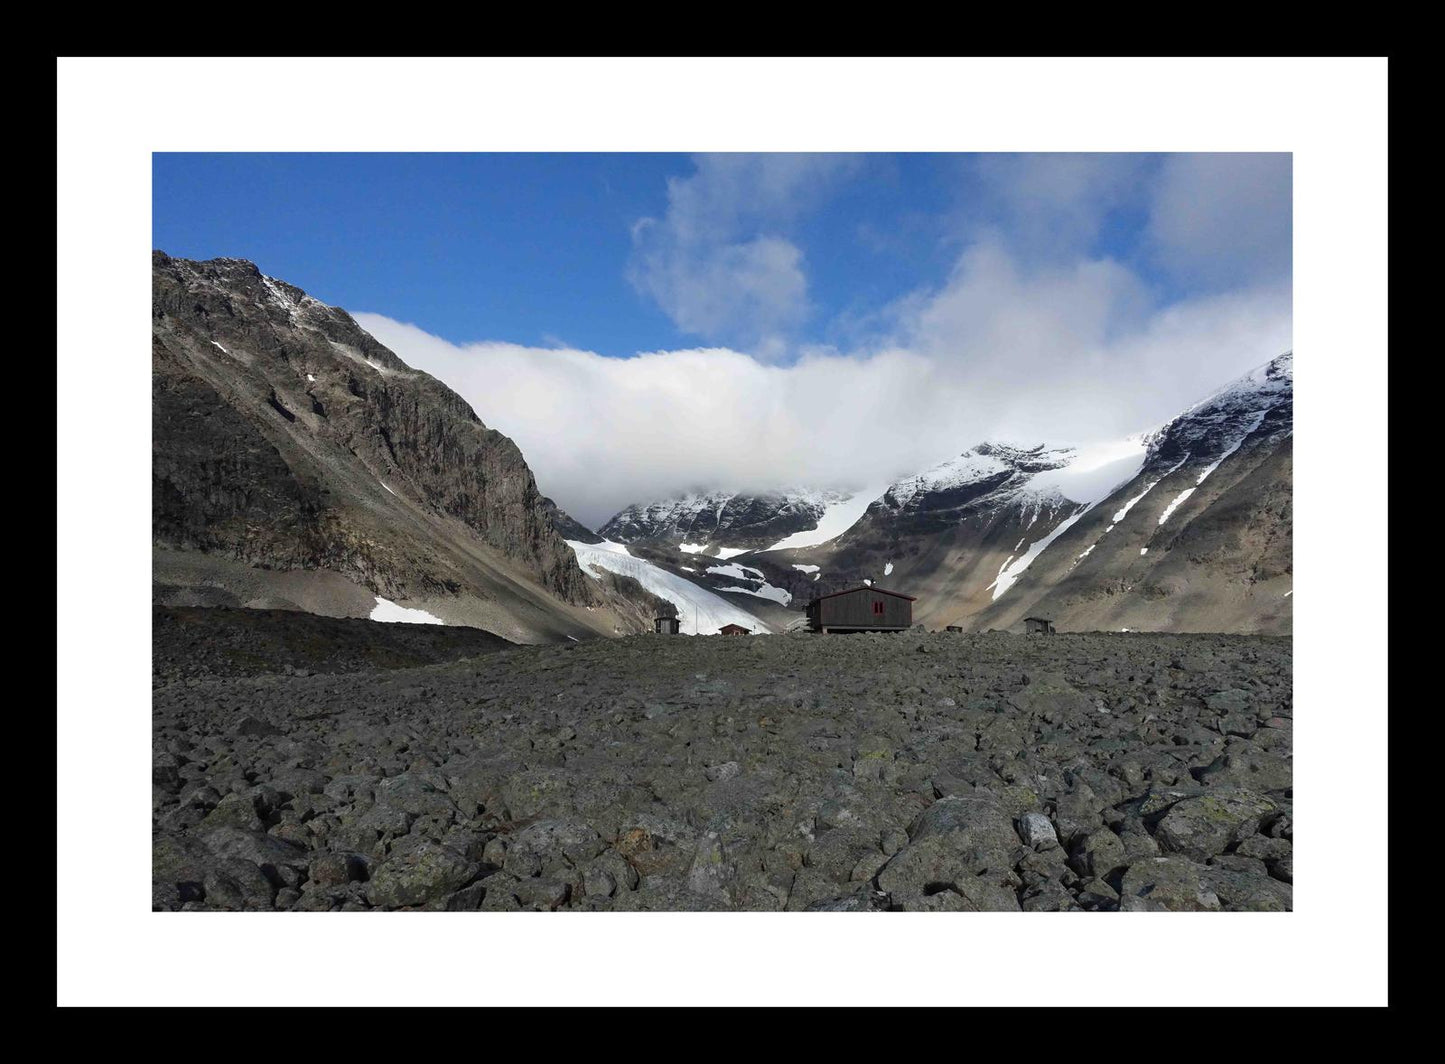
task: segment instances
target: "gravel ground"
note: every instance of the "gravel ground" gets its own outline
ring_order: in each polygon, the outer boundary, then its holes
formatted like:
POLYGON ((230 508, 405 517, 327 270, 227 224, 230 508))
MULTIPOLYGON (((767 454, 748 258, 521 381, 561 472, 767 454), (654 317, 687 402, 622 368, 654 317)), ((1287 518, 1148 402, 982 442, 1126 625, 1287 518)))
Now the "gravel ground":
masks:
MULTIPOLYGON (((637 637, 501 650, 426 666, 294 675, 212 675, 204 658, 188 671, 166 666, 154 691, 153 905, 156 909, 333 910, 1286 910, 1292 908, 1291 642, 1278 637, 1144 634, 970 635, 913 632, 895 636, 637 637)), ((184 658, 185 625, 156 626, 157 663, 184 658)), ((444 629, 376 625, 420 641, 452 639, 444 629)), ((438 659, 470 652, 447 646, 438 659)))

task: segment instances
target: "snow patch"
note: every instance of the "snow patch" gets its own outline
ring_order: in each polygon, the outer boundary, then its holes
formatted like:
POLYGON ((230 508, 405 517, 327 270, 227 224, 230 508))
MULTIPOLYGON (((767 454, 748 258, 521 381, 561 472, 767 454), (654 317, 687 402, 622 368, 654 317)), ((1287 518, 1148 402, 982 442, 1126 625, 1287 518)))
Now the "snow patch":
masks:
POLYGON ((731 577, 737 579, 745 579, 764 580, 765 576, 761 571, 753 568, 732 563, 724 566, 712 566, 706 569, 706 573, 731 577))
POLYGON ((751 552, 746 548, 736 548, 718 547, 714 555, 722 560, 726 560, 732 557, 751 552))
POLYGON ((764 583, 761 588, 755 590, 740 586, 732 586, 719 588, 720 591, 733 592, 747 594, 771 600, 785 606, 791 602, 792 595, 784 589, 764 583))
POLYGON ((1162 475, 1147 484, 1145 488, 1137 495, 1130 499, 1112 516, 1110 529, 1122 521, 1129 511, 1153 489, 1163 479, 1171 475, 1180 468, 1189 457, 1187 453, 1182 459, 1162 475))
POLYGON ((887 484, 879 486, 871 486, 827 506, 813 529, 793 533, 764 550, 773 551, 818 546, 840 536, 846 532, 862 518, 868 507, 888 490, 887 484))
POLYGON ((783 605, 787 605, 793 597, 786 590, 772 586, 767 581, 764 573, 759 570, 733 563, 723 566, 713 566, 706 569, 707 574, 726 576, 735 579, 747 580, 760 583, 761 587, 757 589, 731 586, 719 590, 740 592, 754 595, 776 601, 783 605))
POLYGON ((1179 493, 1169 504, 1158 519, 1158 525, 1162 526, 1179 506, 1183 504, 1196 490, 1193 486, 1179 493))
POLYGON ((216 341, 212 340, 210 342, 224 353, 229 355, 230 353, 223 345, 216 341))
POLYGON ((995 601, 1011 587, 1039 554, 1065 531, 1080 519, 1092 506, 1086 505, 1069 517, 1060 522, 1053 530, 1041 539, 1031 544, 1027 552, 1011 565, 1006 565, 992 586, 995 601))
POLYGON ((697 544, 681 543, 678 548, 681 552, 690 554, 695 553, 700 553, 706 551, 707 544, 697 544))
POLYGON ((382 487, 395 496, 399 497, 395 491, 388 485, 384 482, 379 481, 382 487))
POLYGON ((423 610, 403 607, 380 596, 376 596, 376 604, 369 616, 372 621, 396 623, 435 624, 446 624, 441 619, 423 610))
POLYGON ((308 373, 307 375, 307 381, 313 383, 316 381, 316 377, 312 374, 308 373))
POLYGON ((1140 549, 1140 555, 1142 556, 1147 555, 1149 549, 1148 547, 1144 547, 1140 549))
POLYGON ((1001 565, 994 582, 987 586, 985 590, 993 589, 1001 578, 1015 556, 1011 553, 1001 565))
POLYGON ((894 566, 891 561, 886 564, 884 570, 884 575, 887 576, 892 574, 894 566))
POLYGON ((819 565, 797 564, 792 564, 794 569, 807 573, 818 573, 820 569, 819 565))

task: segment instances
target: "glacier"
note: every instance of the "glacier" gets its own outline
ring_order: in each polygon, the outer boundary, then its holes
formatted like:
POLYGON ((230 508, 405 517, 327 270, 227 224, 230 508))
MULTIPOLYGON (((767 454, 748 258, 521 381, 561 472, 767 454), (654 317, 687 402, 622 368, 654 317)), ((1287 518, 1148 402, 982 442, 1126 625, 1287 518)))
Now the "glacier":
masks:
POLYGON ((605 540, 597 545, 567 540, 584 571, 596 577, 599 569, 634 578, 647 590, 677 607, 681 633, 690 635, 714 634, 725 624, 739 624, 757 635, 771 632, 756 616, 730 603, 718 595, 682 577, 643 559, 631 556, 625 545, 605 540))

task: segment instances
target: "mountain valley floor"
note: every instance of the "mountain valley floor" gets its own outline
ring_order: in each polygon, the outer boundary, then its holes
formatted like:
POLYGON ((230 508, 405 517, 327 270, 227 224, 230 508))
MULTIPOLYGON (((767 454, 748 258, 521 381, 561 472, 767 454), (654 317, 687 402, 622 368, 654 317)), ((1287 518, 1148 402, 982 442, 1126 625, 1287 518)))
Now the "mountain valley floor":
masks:
POLYGON ((951 911, 1288 910, 1292 908, 1292 652, 1289 638, 1227 635, 928 633, 841 636, 633 637, 520 647, 438 626, 389 625, 252 611, 157 611, 154 615, 152 907, 159 910, 716 910, 951 911))

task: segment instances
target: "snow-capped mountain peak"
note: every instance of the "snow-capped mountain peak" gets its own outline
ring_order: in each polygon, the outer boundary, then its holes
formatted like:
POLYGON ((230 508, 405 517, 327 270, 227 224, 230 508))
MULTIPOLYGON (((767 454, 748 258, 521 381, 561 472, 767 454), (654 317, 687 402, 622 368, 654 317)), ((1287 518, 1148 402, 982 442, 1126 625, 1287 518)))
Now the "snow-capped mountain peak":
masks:
POLYGON ((980 507, 991 512, 1016 502, 1034 510, 1095 502, 1134 475, 1144 460, 1145 445, 1141 436, 1079 447, 1038 445, 1027 447, 988 441, 891 486, 880 501, 880 507, 900 513, 980 507))
POLYGON ((1249 438, 1258 434, 1261 440, 1276 440, 1292 433, 1293 352, 1287 352, 1231 382, 1144 437, 1148 450, 1146 469, 1171 466, 1184 461, 1217 463, 1236 450, 1249 438))
POLYGON ((786 488, 775 491, 751 493, 729 491, 693 492, 654 502, 627 506, 600 528, 599 533, 608 539, 624 543, 670 543, 684 547, 690 552, 725 556, 764 548, 793 533, 815 528, 829 508, 849 498, 848 493, 829 489, 807 488, 786 488))

